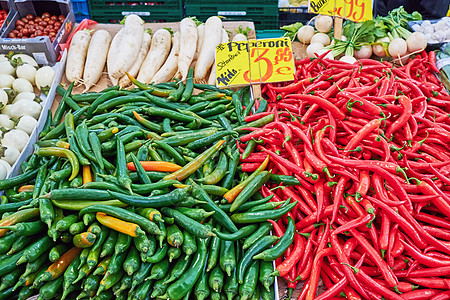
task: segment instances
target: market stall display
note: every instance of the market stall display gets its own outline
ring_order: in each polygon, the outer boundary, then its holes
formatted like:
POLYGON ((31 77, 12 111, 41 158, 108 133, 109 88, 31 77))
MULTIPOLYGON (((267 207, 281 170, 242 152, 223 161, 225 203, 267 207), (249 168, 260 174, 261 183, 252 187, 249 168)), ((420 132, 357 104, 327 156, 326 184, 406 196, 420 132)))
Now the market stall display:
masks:
MULTIPOLYGON (((303 51, 295 53, 295 81, 262 84, 252 87, 216 88, 215 47, 220 43, 254 39, 253 24, 225 22, 214 16, 202 23, 190 17, 168 24, 149 24, 136 14, 129 14, 122 23, 112 25, 83 22, 70 37, 59 66, 66 67, 52 75, 61 86, 33 75, 54 70, 49 66, 37 68, 29 56, 19 56, 25 63, 5 59, 0 67, 5 73, 5 99, 16 117, 26 111, 27 119, 2 137, 8 147, 26 141, 12 133, 31 130, 31 138, 7 179, 0 180, 1 199, 0 238, 0 298, 70 299, 277 299, 285 285, 289 299, 446 299, 448 292, 449 235, 447 231, 450 214, 449 146, 448 43, 435 52, 427 48, 427 37, 422 32, 411 32, 408 22, 418 22, 422 16, 399 7, 385 16, 359 23, 345 21, 341 32, 331 16, 318 16, 308 24, 297 23, 281 28, 303 51), (41 89, 60 94, 51 107, 47 101, 37 122, 34 118, 30 86, 23 81, 32 81, 41 89), (8 97, 12 88, 23 93, 20 102, 8 97), (11 82, 11 75, 17 76, 23 84, 11 82)), ((11 126, 10 117, 0 117, 1 124, 11 126)))

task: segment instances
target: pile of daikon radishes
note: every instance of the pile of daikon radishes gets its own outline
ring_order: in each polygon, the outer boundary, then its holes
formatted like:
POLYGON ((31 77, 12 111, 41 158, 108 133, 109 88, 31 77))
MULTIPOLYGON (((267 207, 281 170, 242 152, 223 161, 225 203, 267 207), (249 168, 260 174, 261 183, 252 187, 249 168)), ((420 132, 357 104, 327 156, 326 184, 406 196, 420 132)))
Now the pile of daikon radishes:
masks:
POLYGON ((0 54, 0 110, 0 179, 5 179, 12 167, 27 144, 31 134, 36 127, 42 108, 40 104, 40 99, 35 93, 35 87, 37 92, 40 91, 47 94, 51 86, 55 76, 55 72, 52 67, 48 66, 39 67, 35 60, 30 56, 23 54, 11 54, 6 55, 0 54))
MULTIPOLYGON (((223 28, 221 19, 215 16, 211 17, 204 23, 199 22, 194 18, 184 18, 180 23, 179 30, 174 32, 168 28, 163 28, 151 33, 145 30, 143 21, 138 15, 128 15, 125 20, 124 25, 113 38, 107 30, 98 30, 94 32, 87 30, 82 30, 75 33, 73 37, 69 48, 65 73, 68 81, 84 85, 86 92, 97 83, 103 73, 106 64, 107 73, 113 85, 119 85, 124 88, 131 84, 127 73, 139 81, 147 84, 165 82, 175 78, 185 81, 190 67, 194 67, 194 81, 200 83, 216 84, 215 53, 217 44, 229 42, 229 33, 223 28)), ((233 36, 233 41, 242 41, 247 39, 244 31, 233 36)))

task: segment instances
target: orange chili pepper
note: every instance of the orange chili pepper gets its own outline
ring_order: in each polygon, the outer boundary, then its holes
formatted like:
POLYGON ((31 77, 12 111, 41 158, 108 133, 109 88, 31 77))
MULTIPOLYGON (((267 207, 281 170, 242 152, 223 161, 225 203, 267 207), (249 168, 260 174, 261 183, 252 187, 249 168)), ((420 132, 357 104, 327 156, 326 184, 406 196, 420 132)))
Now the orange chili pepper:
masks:
POLYGON ((106 215, 105 213, 97 212, 96 217, 99 222, 103 225, 110 228, 122 233, 126 234, 130 236, 135 237, 139 234, 143 233, 143 232, 139 225, 135 224, 136 223, 127 222, 111 216, 106 215))
POLYGON ((92 182, 92 175, 91 170, 89 165, 85 165, 87 166, 83 166, 82 172, 83 178, 83 184, 85 184, 89 182, 92 182))
MULTIPOLYGON (((176 164, 168 162, 162 161, 140 161, 140 162, 143 167, 145 171, 149 171, 168 172, 174 172, 182 168, 182 167, 176 164)), ((131 163, 127 163, 127 166, 128 170, 132 171, 136 171, 136 169, 132 161, 131 163)))
POLYGON ((40 282, 53 280, 61 276, 76 257, 81 253, 82 249, 77 247, 73 247, 66 252, 56 261, 51 265, 48 268, 40 277, 36 279, 40 282))
POLYGON ((266 157, 266 158, 256 170, 248 177, 243 181, 231 189, 226 193, 225 193, 223 197, 230 203, 234 201, 235 199, 241 192, 250 181, 258 175, 261 171, 265 170, 269 162, 269 156, 266 157))
POLYGON ((18 193, 25 192, 30 192, 34 190, 34 185, 25 185, 21 186, 18 190, 18 193))
MULTIPOLYGON (((0 220, 0 226, 10 226, 27 220, 35 217, 39 216, 39 209, 37 208, 29 208, 31 209, 27 209, 21 210, 10 215, 0 220)), ((0 237, 7 233, 9 229, 0 229, 0 237)))

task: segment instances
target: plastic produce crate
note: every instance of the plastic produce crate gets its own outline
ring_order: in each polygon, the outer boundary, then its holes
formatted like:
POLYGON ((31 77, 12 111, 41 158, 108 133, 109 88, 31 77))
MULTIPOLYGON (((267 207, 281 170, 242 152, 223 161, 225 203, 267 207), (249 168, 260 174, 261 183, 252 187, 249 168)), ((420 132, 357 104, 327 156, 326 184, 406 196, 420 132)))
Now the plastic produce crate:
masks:
POLYGON ((74 14, 75 16, 75 21, 78 23, 82 21, 84 19, 89 18, 89 12, 87 0, 71 0, 74 14))
POLYGON ((216 15, 225 17, 227 21, 253 21, 256 29, 272 29, 278 25, 278 8, 277 3, 269 4, 249 4, 248 2, 237 4, 236 1, 231 1, 234 3, 228 3, 228 1, 223 2, 218 5, 213 2, 198 4, 187 1, 186 4, 186 16, 194 16, 201 21, 205 21, 208 17, 216 15))
POLYGON ((152 1, 150 0, 139 1, 121 0, 89 0, 89 11, 91 19, 103 23, 119 23, 126 15, 133 14, 137 14, 144 20, 147 22, 175 22, 180 21, 183 17, 183 8, 181 0, 152 1))
POLYGON ((283 36, 285 32, 284 30, 279 30, 273 29, 275 30, 256 30, 256 38, 258 39, 275 38, 279 38, 283 36))
MULTIPOLYGON (((300 7, 284 7, 279 9, 279 27, 280 27, 298 22, 300 22, 304 25, 305 25, 314 17, 318 14, 308 13, 308 7, 306 6, 302 6, 300 7)), ((315 24, 312 21, 310 25, 311 25, 315 24)))
POLYGON ((0 10, 5 10, 9 13, 8 14, 3 24, 3 25, 0 26, 0 34, 3 33, 4 30, 6 30, 7 25, 10 23, 14 15, 16 10, 14 4, 12 0, 0 0, 0 10))

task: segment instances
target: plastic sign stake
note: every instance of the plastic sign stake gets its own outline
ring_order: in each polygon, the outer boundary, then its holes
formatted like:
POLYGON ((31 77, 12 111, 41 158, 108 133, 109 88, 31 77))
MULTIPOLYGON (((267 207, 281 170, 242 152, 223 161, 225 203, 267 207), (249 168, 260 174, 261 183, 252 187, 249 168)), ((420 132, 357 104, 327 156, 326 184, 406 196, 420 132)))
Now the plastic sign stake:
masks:
POLYGON ((216 86, 223 86, 257 84, 271 82, 292 81, 294 78, 294 71, 295 69, 290 39, 285 37, 284 38, 253 40, 238 42, 232 42, 225 44, 219 44, 216 48, 216 86))

